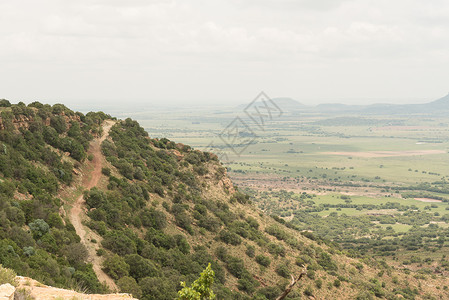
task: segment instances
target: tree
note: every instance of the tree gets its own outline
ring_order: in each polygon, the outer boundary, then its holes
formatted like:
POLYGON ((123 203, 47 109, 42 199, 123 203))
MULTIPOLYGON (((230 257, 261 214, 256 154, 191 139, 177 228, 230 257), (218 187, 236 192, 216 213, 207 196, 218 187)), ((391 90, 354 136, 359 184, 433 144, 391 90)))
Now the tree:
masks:
POLYGON ((215 299, 215 295, 212 290, 211 287, 213 283, 215 278, 215 274, 211 267, 211 264, 209 263, 205 270, 201 273, 199 278, 192 283, 191 287, 187 287, 185 282, 181 282, 182 289, 178 293, 177 299, 184 300, 198 300, 215 299))
POLYGON ((33 235, 34 238, 37 239, 41 238, 44 235, 49 231, 49 226, 44 220, 40 219, 36 219, 36 220, 30 223, 29 226, 33 235))
POLYGON ((0 99, 0 107, 10 107, 11 105, 10 101, 9 101, 5 99, 0 99))

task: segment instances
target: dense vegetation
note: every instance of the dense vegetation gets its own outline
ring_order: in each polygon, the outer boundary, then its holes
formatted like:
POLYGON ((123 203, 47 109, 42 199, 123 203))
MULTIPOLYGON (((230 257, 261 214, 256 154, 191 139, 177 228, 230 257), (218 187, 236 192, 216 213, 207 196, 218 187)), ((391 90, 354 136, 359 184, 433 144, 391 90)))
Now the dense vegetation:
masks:
MULTIPOLYGON (((216 295, 218 299, 275 299, 289 282, 291 276, 306 270, 307 274, 298 287, 289 294, 288 299, 299 299, 311 296, 322 299, 352 298, 357 299, 389 298, 432 298, 430 286, 439 286, 437 295, 443 298, 448 295, 442 280, 433 274, 416 273, 397 270, 382 260, 362 255, 360 260, 344 255, 347 242, 359 251, 345 253, 354 257, 368 251, 378 251, 379 245, 358 245, 352 234, 363 235, 372 217, 379 222, 392 221, 380 215, 356 219, 337 214, 329 215, 324 223, 317 214, 330 209, 344 208, 339 205, 360 205, 349 201, 332 207, 315 203, 313 194, 292 194, 284 191, 263 196, 279 199, 279 216, 287 211, 294 221, 288 222, 277 216, 269 217, 256 208, 254 202, 274 208, 254 195, 249 196, 233 188, 226 176, 226 171, 215 155, 164 139, 152 139, 136 121, 126 119, 115 124, 100 148, 107 162, 103 167, 101 185, 83 192, 87 211, 87 226, 101 236, 100 240, 90 240, 100 246, 97 255, 103 258, 102 268, 115 282, 122 292, 128 292, 141 299, 171 299, 188 295, 216 295), (285 205, 294 205, 295 210, 285 210, 285 205), (201 290, 201 286, 211 287, 213 291, 201 290), (348 234, 340 229, 348 226, 348 234)), ((38 103, 11 105, 1 101, 0 157, 0 227, 0 263, 21 275, 30 276, 49 285, 84 289, 89 292, 103 292, 107 289, 99 283, 91 265, 85 263, 87 252, 61 208, 69 199, 59 199, 61 189, 76 182, 78 170, 89 165, 87 151, 90 140, 101 132, 100 123, 111 117, 101 113, 76 114, 62 105, 49 106, 38 103)), ((436 238, 426 236, 432 230, 416 229, 422 243, 408 242, 423 247, 436 238)), ((412 213, 413 207, 398 207, 393 202, 380 207, 360 207, 364 209, 400 209, 412 213)), ((403 213, 401 222, 417 217, 403 213)), ((369 233, 381 237, 382 232, 373 230, 369 233)), ((438 238, 446 232, 442 228, 438 238)))
POLYGON ((100 123, 109 116, 102 113, 90 113, 86 115, 72 111, 60 104, 50 106, 35 102, 28 105, 21 103, 14 105, 3 102, 1 113, 0 148, 0 264, 12 269, 21 275, 29 276, 51 285, 64 287, 83 288, 93 292, 105 291, 97 279, 90 265, 84 262, 85 252, 73 227, 67 219, 63 220, 59 214, 62 201, 57 197, 60 187, 72 184, 74 168, 79 167, 85 158, 89 142, 101 130, 100 123))

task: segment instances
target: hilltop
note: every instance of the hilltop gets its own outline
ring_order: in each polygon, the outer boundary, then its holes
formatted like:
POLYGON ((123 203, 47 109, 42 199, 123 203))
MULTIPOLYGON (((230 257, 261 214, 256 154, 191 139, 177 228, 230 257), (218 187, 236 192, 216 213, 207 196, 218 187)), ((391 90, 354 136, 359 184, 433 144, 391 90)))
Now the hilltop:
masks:
POLYGON ((433 107, 436 108, 440 108, 449 109, 449 92, 446 96, 434 101, 430 102, 428 105, 433 107))
POLYGON ((368 257, 358 260, 354 254, 343 251, 340 247, 307 231, 298 231, 295 226, 277 217, 265 215, 252 204, 249 197, 234 187, 221 163, 216 156, 164 138, 154 140, 135 120, 117 120, 101 112, 82 114, 59 104, 51 106, 39 103, 10 105, 1 101, 0 157, 0 263, 5 267, 13 269, 18 275, 31 277, 46 285, 93 293, 124 292, 140 299, 174 299, 182 281, 190 284, 210 262, 217 278, 212 288, 219 299, 276 299, 290 281, 290 275, 297 275, 306 270, 306 275, 289 295, 289 299, 371 299, 375 297, 390 299, 429 299, 434 296, 443 299, 449 296, 444 278, 435 276, 423 278, 422 274, 394 268, 383 261, 368 257))

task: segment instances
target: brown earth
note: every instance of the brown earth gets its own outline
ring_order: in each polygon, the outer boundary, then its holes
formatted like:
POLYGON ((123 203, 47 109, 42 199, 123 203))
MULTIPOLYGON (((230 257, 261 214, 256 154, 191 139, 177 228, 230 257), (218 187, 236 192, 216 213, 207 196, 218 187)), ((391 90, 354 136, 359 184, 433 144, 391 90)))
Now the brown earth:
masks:
POLYGON ((106 299, 111 300, 137 300, 130 295, 122 293, 123 294, 85 294, 71 290, 62 289, 44 285, 37 281, 27 277, 17 276, 16 278, 18 282, 17 289, 24 289, 30 292, 30 296, 34 298, 31 299, 40 300, 68 299, 85 300, 102 300, 106 299))
MULTIPOLYGON (((81 243, 86 247, 88 254, 86 261, 92 263, 94 271, 100 282, 105 282, 108 287, 113 291, 119 291, 115 283, 101 268, 102 262, 102 258, 96 254, 97 246, 98 245, 91 242, 94 238, 98 243, 102 240, 101 236, 87 229, 82 223, 83 218, 85 215, 85 210, 84 206, 85 202, 83 195, 80 195, 77 199, 68 215, 71 222, 75 228, 76 232, 81 238, 81 243)), ((93 140, 90 145, 88 154, 93 155, 93 160, 87 163, 92 164, 93 169, 90 174, 84 174, 82 185, 84 189, 89 190, 97 185, 101 176, 101 171, 103 163, 103 157, 101 151, 101 144, 108 136, 110 128, 114 125, 114 121, 106 121, 103 125, 103 135, 99 138, 93 140)))
POLYGON ((409 131, 424 130, 433 129, 437 130, 440 128, 428 126, 385 126, 383 127, 373 127, 372 130, 376 130, 383 131, 381 130, 390 131, 394 130, 403 131, 409 131))
POLYGON ((406 150, 404 151, 377 151, 355 152, 323 152, 320 154, 331 155, 335 155, 348 156, 368 158, 380 157, 384 157, 407 156, 426 155, 439 154, 443 154, 447 152, 443 150, 406 150))
POLYGON ((425 202, 441 202, 443 201, 435 199, 427 198, 415 198, 413 199, 418 201, 425 202))

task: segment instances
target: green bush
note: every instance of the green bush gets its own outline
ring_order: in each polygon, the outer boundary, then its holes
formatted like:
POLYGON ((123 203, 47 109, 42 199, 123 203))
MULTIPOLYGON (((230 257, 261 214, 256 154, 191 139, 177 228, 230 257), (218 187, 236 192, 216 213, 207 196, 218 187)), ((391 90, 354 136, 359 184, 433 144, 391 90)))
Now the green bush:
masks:
POLYGON ((249 294, 253 294, 258 286, 260 285, 260 283, 252 277, 249 273, 246 273, 238 280, 237 285, 238 289, 245 292, 249 294))
POLYGON ((158 269, 153 262, 140 256, 136 254, 133 254, 125 256, 125 261, 129 266, 129 275, 137 280, 146 277, 155 277, 159 275, 158 269))
POLYGON ((11 107, 11 105, 10 101, 9 101, 5 99, 0 99, 0 107, 11 107))
POLYGON ((36 220, 28 224, 35 239, 39 239, 40 238, 48 232, 50 227, 49 226, 44 220, 40 219, 36 219, 36 220))
POLYGON ((309 297, 312 297, 313 295, 313 290, 311 286, 307 286, 304 290, 303 292, 304 294, 305 295, 309 297))
POLYGON ((237 234, 224 229, 219 233, 219 238, 224 242, 228 244, 234 245, 238 245, 241 244, 242 240, 241 239, 237 234))
POLYGON ((102 174, 106 176, 110 176, 111 174, 111 169, 107 167, 103 167, 102 170, 102 174))
POLYGON ((245 253, 246 253, 247 256, 253 258, 255 255, 255 247, 251 245, 248 245, 245 253))
POLYGON ((256 258, 256 262, 261 265, 265 267, 268 267, 271 263, 271 261, 269 257, 262 255, 257 255, 256 258))
POLYGON ((226 267, 230 273, 234 276, 238 278, 242 278, 243 274, 246 272, 247 272, 245 268, 244 263, 242 259, 236 257, 228 256, 226 263, 226 267))
POLYGON ((341 281, 339 279, 335 279, 333 283, 334 286, 338 288, 341 286, 341 281))
POLYGON ((290 276, 290 270, 288 264, 285 262, 278 265, 275 270, 278 275, 285 278, 289 278, 290 276))
POLYGON ((127 276, 129 275, 130 267, 125 261, 123 258, 115 254, 114 255, 105 259, 103 263, 103 270, 112 278, 117 280, 121 278, 122 277, 127 276))
POLYGON ((135 242, 128 237, 121 231, 113 231, 106 233, 102 242, 103 247, 112 251, 122 256, 130 254, 136 253, 137 250, 135 242))
POLYGON ((330 271, 334 271, 338 270, 338 268, 336 264, 328 253, 322 252, 317 260, 317 263, 322 266, 324 270, 330 271))
POLYGON ((219 260, 220 259, 222 261, 226 261, 228 253, 227 254, 227 249, 225 247, 221 246, 220 246, 215 250, 215 254, 219 260))
POLYGON ((0 267, 0 285, 8 283, 16 287, 17 283, 16 278, 15 280, 16 275, 14 271, 6 268, 3 268, 1 264, 0 267))
POLYGON ((141 289, 134 278, 127 276, 120 278, 117 282, 117 286, 118 286, 121 292, 130 294, 135 298, 136 298, 140 299, 142 295, 142 291, 141 289))

